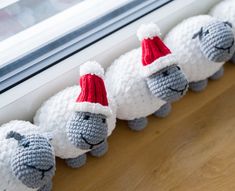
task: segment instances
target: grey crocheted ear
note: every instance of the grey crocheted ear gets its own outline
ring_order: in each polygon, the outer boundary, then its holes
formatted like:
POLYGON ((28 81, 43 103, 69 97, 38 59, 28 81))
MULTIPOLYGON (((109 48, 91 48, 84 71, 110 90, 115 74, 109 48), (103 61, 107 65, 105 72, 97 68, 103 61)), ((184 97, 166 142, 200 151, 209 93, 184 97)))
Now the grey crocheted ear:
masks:
POLYGON ((22 140, 25 136, 21 135, 20 133, 13 131, 11 131, 7 134, 6 139, 8 139, 13 138, 18 141, 22 140))
POLYGON ((232 28, 233 27, 232 23, 231 23, 227 21, 226 21, 223 23, 231 27, 232 28))
POLYGON ((201 27, 199 31, 193 35, 192 39, 194 39, 198 37, 199 37, 199 40, 201 40, 203 32, 203 27, 201 27))

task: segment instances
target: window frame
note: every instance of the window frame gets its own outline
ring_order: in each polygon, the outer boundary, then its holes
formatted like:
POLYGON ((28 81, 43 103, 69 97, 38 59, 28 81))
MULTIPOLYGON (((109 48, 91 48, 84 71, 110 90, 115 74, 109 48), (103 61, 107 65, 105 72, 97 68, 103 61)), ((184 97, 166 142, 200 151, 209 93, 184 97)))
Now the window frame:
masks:
POLYGON ((141 45, 136 36, 136 31, 140 24, 152 21, 158 24, 163 35, 183 19, 191 16, 200 14, 207 13, 211 7, 221 0, 206 0, 203 4, 196 0, 175 0, 157 10, 150 13, 106 37, 68 58, 38 74, 0 95, 0 124, 7 122, 13 119, 32 120, 36 110, 44 101, 57 92, 64 88, 75 84, 79 77, 79 66, 83 63, 89 60, 96 60, 105 68, 110 65, 115 58, 128 51, 141 45))
MULTIPOLYGON (((0 67, 0 94, 6 91, 50 67, 77 53, 82 50, 99 41, 118 30, 133 22, 142 17, 154 11, 172 1, 173 0, 149 0, 145 1, 139 0, 135 0, 130 2, 115 9, 99 18, 98 18, 83 26, 79 26, 79 27, 49 42, 41 47, 35 48, 31 51, 26 54, 16 56, 16 58, 7 62, 0 67)), ((3 52, 2 57, 0 54, 0 61, 4 61, 11 56, 6 57, 3 52)), ((16 38, 21 39, 21 35, 23 35, 24 31, 16 38)), ((76 10, 72 6, 72 8, 64 11, 76 10)), ((7 51, 11 51, 10 47, 7 51)), ((40 22, 37 26, 40 27, 40 22)), ((7 44, 8 39, 4 44, 7 44)), ((0 44, 0 51, 1 49, 1 42, 0 44)), ((60 14, 62 17, 63 13, 60 14)), ((5 54, 7 53, 5 50, 5 54)))

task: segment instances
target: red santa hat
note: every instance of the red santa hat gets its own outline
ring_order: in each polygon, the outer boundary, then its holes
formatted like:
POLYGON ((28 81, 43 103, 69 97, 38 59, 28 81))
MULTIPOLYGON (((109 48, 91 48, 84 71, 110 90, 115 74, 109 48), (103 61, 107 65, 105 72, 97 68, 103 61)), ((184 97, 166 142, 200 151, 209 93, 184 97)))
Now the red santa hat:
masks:
POLYGON ((140 26, 137 32, 137 35, 140 41, 141 41, 142 55, 143 75, 146 77, 150 76, 160 70, 164 68, 173 64, 176 64, 177 62, 175 57, 168 48, 159 37, 160 33, 160 29, 157 25, 153 23, 148 23, 150 24, 142 25, 140 26))
POLYGON ((111 114, 111 109, 109 108, 106 90, 103 78, 104 78, 104 71, 102 67, 96 62, 87 62, 80 67, 80 78, 79 82, 81 87, 81 91, 78 97, 77 97, 75 105, 73 106, 73 110, 76 111, 89 112, 91 113, 102 114, 106 116, 110 116, 111 114))

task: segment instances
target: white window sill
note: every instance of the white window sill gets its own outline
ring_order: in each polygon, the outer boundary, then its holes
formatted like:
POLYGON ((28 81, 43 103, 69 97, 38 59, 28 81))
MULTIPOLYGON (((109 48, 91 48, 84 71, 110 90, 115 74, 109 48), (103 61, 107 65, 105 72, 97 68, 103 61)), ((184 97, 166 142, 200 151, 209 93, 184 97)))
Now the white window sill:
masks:
POLYGON ((207 13, 212 6, 221 0, 206 0, 202 2, 197 0, 176 0, 172 2, 152 13, 143 17, 137 21, 116 32, 111 35, 74 55, 54 66, 18 85, 0 95, 0 124, 1 124, 13 119, 18 119, 31 120, 35 112, 42 102, 55 93, 69 85, 75 84, 78 78, 79 65, 88 60, 96 60, 106 67, 117 57, 127 51, 140 45, 136 36, 136 30, 141 23, 152 21, 156 22, 160 27, 163 34, 164 34, 173 26, 185 18, 202 13, 207 13))

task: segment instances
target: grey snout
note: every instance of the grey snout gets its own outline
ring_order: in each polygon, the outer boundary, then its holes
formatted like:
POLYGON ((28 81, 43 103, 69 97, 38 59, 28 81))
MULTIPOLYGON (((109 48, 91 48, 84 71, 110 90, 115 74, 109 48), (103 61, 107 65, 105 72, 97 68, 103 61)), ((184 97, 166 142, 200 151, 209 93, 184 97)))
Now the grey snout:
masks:
POLYGON ((107 139, 107 128, 106 117, 100 114, 94 114, 86 112, 75 112, 71 117, 68 123, 67 124, 67 134, 70 141, 73 145, 83 150, 92 149, 99 146, 101 144, 107 139))

